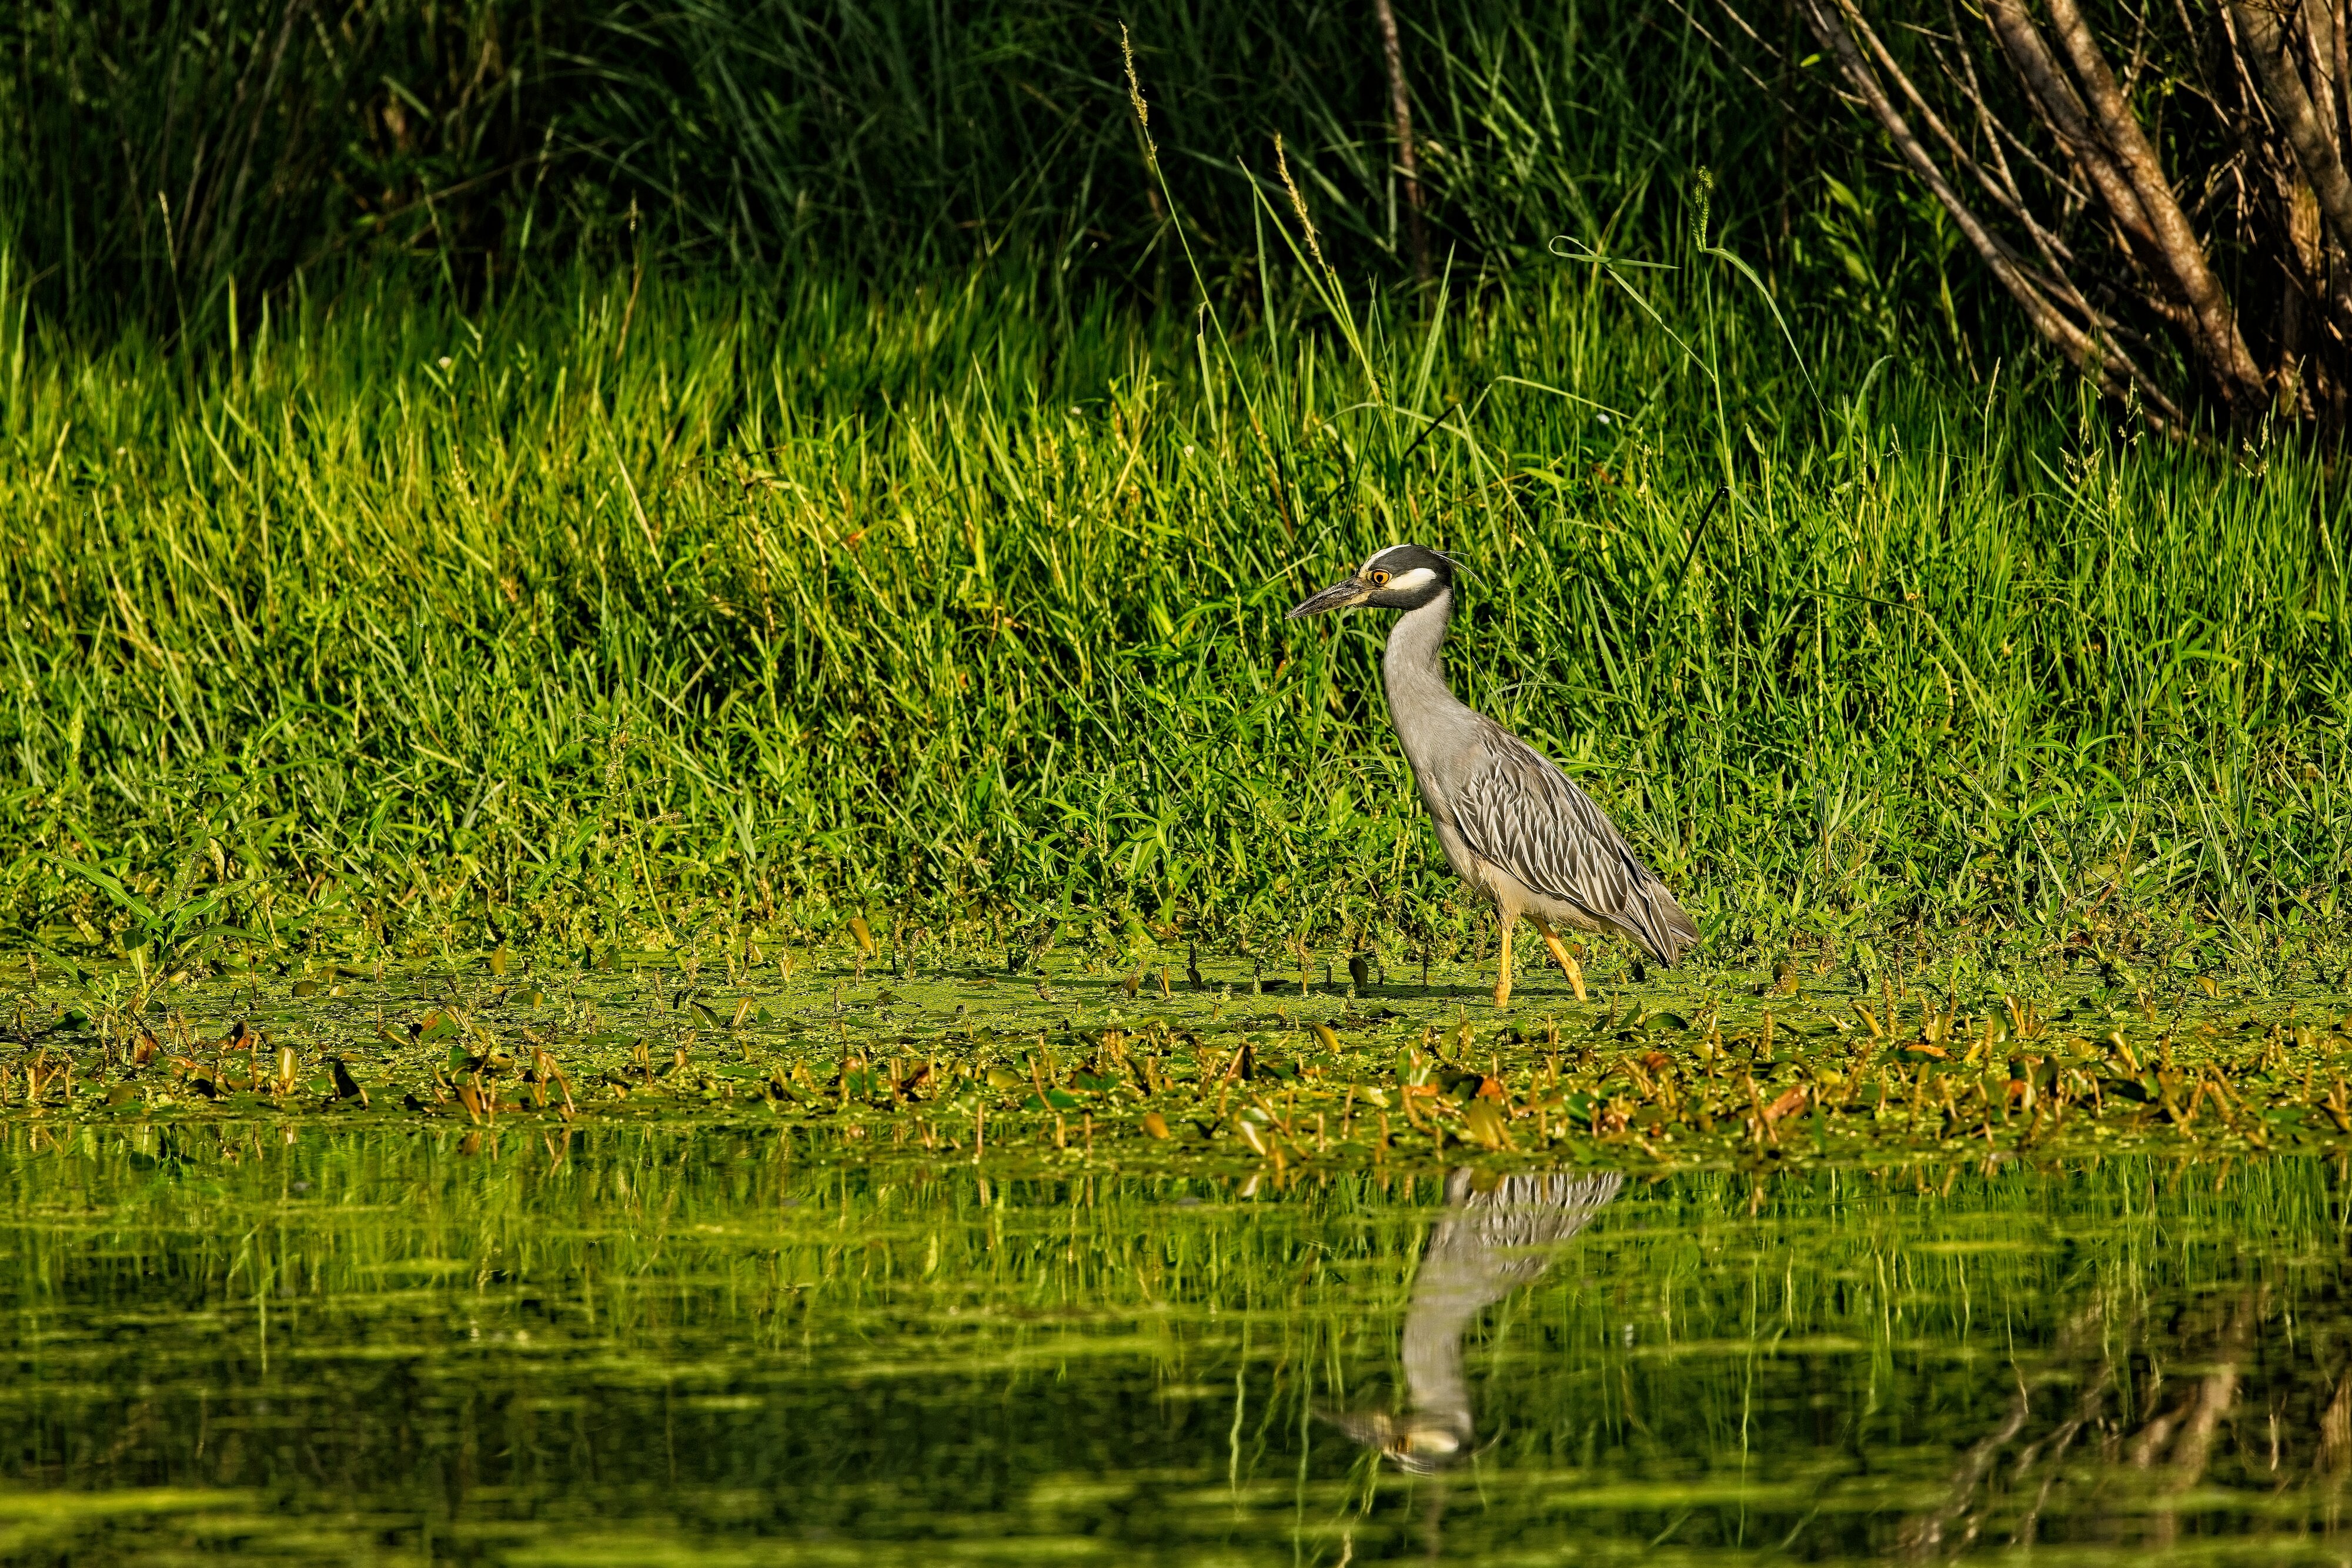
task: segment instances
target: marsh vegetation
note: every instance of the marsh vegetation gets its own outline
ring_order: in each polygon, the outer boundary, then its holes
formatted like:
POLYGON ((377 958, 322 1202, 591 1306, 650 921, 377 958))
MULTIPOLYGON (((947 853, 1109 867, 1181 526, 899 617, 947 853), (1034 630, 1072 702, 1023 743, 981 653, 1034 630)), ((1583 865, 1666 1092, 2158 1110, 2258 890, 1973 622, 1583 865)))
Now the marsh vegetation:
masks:
POLYGON ((1475 2, 1377 31, 1326 10, 1171 13, 1126 63, 1111 20, 1077 11, 356 7, 330 26, 236 0, 197 16, 19 7, 0 31, 0 1195, 11 1305, 0 1554, 12 1561, 926 1562, 969 1558, 1343 1563, 1385 1556, 1936 1559, 2010 1547, 2227 1561, 2335 1550, 2352 1427, 2341 1312, 2352 1047, 2352 629, 2338 452, 2294 417, 2153 426, 2013 329, 1928 204, 1872 161, 1808 59, 1661 11, 1475 2), (1445 870, 1381 715, 1373 628, 1283 623, 1300 593, 1398 538, 1446 547, 1471 570, 1449 657, 1460 693, 1561 761, 1696 916, 1702 945, 1674 971, 1589 940, 1581 991, 1527 956, 1498 1010, 1493 922, 1445 870))

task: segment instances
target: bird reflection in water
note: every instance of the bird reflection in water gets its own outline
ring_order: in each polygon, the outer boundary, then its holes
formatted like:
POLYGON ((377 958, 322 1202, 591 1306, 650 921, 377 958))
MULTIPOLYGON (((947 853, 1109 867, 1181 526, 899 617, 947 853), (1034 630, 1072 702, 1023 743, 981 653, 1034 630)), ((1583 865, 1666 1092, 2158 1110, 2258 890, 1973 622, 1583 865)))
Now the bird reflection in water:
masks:
POLYGON ((1327 1417, 1352 1437, 1413 1474, 1431 1474, 1471 1454, 1475 1449, 1475 1423, 1465 1363, 1465 1339, 1481 1312, 1547 1272, 1563 1244, 1579 1233, 1617 1195, 1622 1181, 1617 1173, 1575 1176, 1549 1174, 1506 1176, 1491 1191, 1475 1191, 1473 1170, 1452 1170, 1445 1184, 1446 1213, 1433 1230, 1415 1279, 1403 1328, 1402 1359, 1408 1400, 1404 1409, 1330 1414, 1327 1417))

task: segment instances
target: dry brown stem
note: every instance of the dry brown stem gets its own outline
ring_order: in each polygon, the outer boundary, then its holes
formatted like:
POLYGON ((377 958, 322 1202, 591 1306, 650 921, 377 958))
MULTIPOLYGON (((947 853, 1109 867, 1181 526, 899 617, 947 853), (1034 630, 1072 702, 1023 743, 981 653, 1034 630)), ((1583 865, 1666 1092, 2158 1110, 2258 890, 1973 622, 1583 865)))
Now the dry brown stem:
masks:
POLYGON ((1383 61, 1390 94, 1391 129, 1397 147, 1398 163, 1409 238, 1417 278, 1425 283, 1431 276, 1430 256, 1423 214, 1423 196, 1419 180, 1409 91, 1403 68, 1401 40, 1391 0, 1374 0, 1375 17, 1381 37, 1383 61))

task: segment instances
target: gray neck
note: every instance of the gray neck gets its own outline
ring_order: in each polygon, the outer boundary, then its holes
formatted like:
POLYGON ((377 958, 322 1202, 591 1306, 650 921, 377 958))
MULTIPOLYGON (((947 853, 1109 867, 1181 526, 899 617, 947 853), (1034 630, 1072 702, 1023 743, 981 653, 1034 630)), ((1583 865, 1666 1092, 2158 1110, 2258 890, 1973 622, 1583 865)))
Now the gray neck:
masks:
POLYGON ((1420 607, 1400 615, 1389 633, 1383 661, 1383 674, 1392 718, 1411 754, 1413 740, 1430 720, 1444 721, 1465 709, 1447 685, 1442 653, 1453 605, 1450 589, 1420 607))

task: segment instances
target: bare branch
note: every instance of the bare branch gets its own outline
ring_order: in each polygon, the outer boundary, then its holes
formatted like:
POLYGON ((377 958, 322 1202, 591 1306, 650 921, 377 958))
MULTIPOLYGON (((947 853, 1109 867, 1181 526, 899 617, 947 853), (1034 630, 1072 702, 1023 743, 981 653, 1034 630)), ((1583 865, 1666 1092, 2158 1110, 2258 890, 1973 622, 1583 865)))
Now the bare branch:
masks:
MULTIPOLYGON (((2352 45, 2347 45, 2347 26, 2352 25, 2346 14, 2346 0, 2332 0, 2329 61, 2337 105, 2348 116, 2352 116, 2352 98, 2347 97, 2347 82, 2352 82, 2352 45)), ((2342 120, 2330 121, 2329 130, 2340 151, 2344 144, 2345 125, 2342 120)))
POLYGON ((1946 150, 1956 164, 2015 219, 2031 225, 2032 222, 2022 203, 1981 168, 1918 89, 1856 7, 1841 0, 1849 26, 1867 44, 1877 63, 1946 150))
POLYGON ((1944 0, 1953 27, 1951 55, 1958 59, 1958 72, 1940 47, 1936 51, 1939 65, 1974 110, 1999 173, 2012 195, 2022 204, 2026 199, 2009 165, 2004 145, 2074 203, 2085 199, 2079 186, 2036 154, 1991 111, 1986 92, 1979 77, 1972 53, 1959 35, 1959 24, 1953 0, 1944 0))
POLYGON ((2266 8, 2235 0, 2230 8, 2259 79, 2264 101, 2281 127, 2316 198, 2335 242, 2340 246, 2352 246, 2352 183, 2298 73, 2285 57, 2280 16, 2266 8))
MULTIPOLYGON (((2189 423, 2151 371, 2173 374, 2170 347, 2186 350, 2197 394, 2210 409, 2240 422, 2278 413, 2352 425, 2352 0, 2117 0, 2091 21, 2082 0, 1790 0, 1832 68, 1813 79, 1874 121, 1910 175, 1922 183, 2035 330, 2107 395, 2129 400, 2168 431, 2189 423)), ((1703 36, 1744 68, 1769 57, 1790 66, 1803 48, 1750 23, 1750 0, 1712 0, 1728 21, 1699 26, 1694 0, 1669 0, 1703 36)))
POLYGON ((1843 24, 1853 0, 1838 0, 1843 15, 1833 19, 1821 0, 1798 0, 1799 11, 1907 163, 1945 208, 1997 278, 2022 308, 2034 329, 2110 395, 2126 400, 2135 392, 2158 415, 2150 420, 2160 428, 2179 427, 2186 422, 2158 386, 2109 338, 2096 342, 2067 318, 2020 265, 2012 250, 1989 228, 1955 189, 1891 98, 1843 24))
POLYGON ((2158 251, 2171 269, 2197 321, 2196 343, 2219 374, 2221 393, 2229 403, 2251 402, 2263 394, 2264 382, 2241 335, 2231 301, 2211 269, 2200 240, 2184 214, 2164 174, 2161 162, 2125 99, 2075 0, 2048 0, 2054 28, 2100 133, 2130 183, 2156 237, 2158 251))
POLYGON ((2336 46, 2334 19, 2329 0, 2303 0, 2302 12, 2309 57, 2309 95, 2313 102, 2321 132, 2340 161, 2343 144, 2337 130, 2337 78, 2335 66, 2336 46))
POLYGON ((2154 229, 2129 183, 2117 168, 2093 131, 2080 99, 2018 0, 1986 0, 1986 16, 1993 33, 2026 86, 2048 126, 2100 195, 2120 229, 2152 250, 2158 248, 2154 229))

